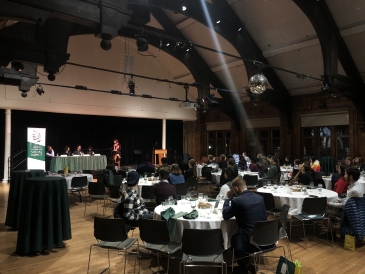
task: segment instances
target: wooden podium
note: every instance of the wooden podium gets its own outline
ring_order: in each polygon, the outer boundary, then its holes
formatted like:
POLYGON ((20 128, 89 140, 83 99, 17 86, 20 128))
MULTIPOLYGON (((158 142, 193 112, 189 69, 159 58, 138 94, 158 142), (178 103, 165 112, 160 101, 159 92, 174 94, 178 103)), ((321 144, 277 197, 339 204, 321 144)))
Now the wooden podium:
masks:
POLYGON ((167 155, 167 150, 165 149, 155 149, 153 150, 152 151, 152 164, 155 165, 161 165, 161 159, 167 155))

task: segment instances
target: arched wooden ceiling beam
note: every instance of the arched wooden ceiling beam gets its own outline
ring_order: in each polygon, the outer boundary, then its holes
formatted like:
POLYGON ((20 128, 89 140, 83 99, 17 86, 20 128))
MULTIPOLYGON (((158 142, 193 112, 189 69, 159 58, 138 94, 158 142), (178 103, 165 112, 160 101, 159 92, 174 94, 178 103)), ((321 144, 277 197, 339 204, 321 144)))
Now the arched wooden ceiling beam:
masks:
MULTIPOLYGON (((240 55, 244 62, 246 69, 249 78, 257 72, 252 62, 244 61, 248 59, 259 61, 263 63, 268 63, 266 59, 246 29, 227 2, 222 0, 217 1, 213 0, 213 4, 203 1, 205 6, 202 6, 201 1, 193 0, 184 1, 188 8, 182 13, 181 8, 182 2, 178 1, 162 0, 131 0, 129 3, 131 8, 134 5, 146 5, 152 7, 158 7, 181 13, 207 26, 215 25, 213 29, 233 45, 240 55), (215 24, 216 19, 220 19, 220 24, 215 24), (242 30, 238 32, 238 26, 241 26, 242 30), (204 11, 205 8, 209 16, 208 18, 204 11)), ((292 117, 291 98, 289 93, 275 72, 270 68, 265 68, 261 71, 267 78, 273 88, 270 92, 274 93, 273 97, 278 99, 274 101, 269 101, 270 104, 279 110, 283 114, 287 121, 288 126, 292 127, 292 117)), ((266 101, 266 95, 261 98, 266 101)))

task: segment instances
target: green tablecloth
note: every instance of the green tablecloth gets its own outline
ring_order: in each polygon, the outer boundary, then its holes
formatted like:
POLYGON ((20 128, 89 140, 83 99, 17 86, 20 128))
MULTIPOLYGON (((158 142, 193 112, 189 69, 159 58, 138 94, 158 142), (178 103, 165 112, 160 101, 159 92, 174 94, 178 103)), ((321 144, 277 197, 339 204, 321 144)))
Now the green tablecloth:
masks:
POLYGON ((54 247, 63 246, 63 241, 71 238, 71 230, 70 217, 67 188, 65 178, 55 177, 36 177, 27 179, 23 191, 23 202, 21 208, 16 252, 20 255, 36 252, 39 252, 43 249, 52 250, 54 247))
POLYGON ((50 164, 50 171, 53 172, 59 172, 57 171, 62 170, 66 167, 69 167, 69 171, 74 170, 94 170, 105 169, 107 165, 107 160, 105 155, 101 155, 103 156, 81 156, 57 157, 53 157, 50 164))
POLYGON ((7 211, 5 225, 10 227, 15 230, 17 230, 19 226, 19 215, 23 198, 22 199, 24 188, 24 184, 26 183, 26 179, 32 177, 41 177, 45 176, 44 170, 28 170, 30 171, 22 170, 12 171, 11 177, 8 201, 7 211))

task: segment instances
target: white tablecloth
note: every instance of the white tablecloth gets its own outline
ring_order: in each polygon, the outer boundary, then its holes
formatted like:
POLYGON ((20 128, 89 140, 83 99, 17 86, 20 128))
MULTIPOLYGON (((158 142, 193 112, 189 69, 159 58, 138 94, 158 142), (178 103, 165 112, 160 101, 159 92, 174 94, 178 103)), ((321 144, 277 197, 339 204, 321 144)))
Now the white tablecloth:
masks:
MULTIPOLYGON (((67 185, 67 189, 70 189, 71 187, 71 182, 73 177, 75 177, 75 175, 68 174, 65 178, 66 180, 67 185)), ((90 182, 93 182, 93 175, 89 174, 77 174, 76 177, 85 176, 87 177, 88 184, 90 182)), ((62 177, 62 175, 58 174, 56 175, 48 175, 45 177, 62 177)))
MULTIPOLYGON (((290 205, 290 212, 296 209, 298 210, 292 214, 297 214, 301 213, 301 210, 304 199, 310 197, 302 192, 292 192, 290 195, 288 192, 288 187, 279 187, 275 193, 273 188, 270 189, 266 188, 267 189, 261 188, 257 189, 258 192, 272 193, 274 197, 275 203, 276 208, 282 208, 282 205, 286 204, 290 205)), ((332 202, 338 199, 338 194, 331 190, 323 189, 321 195, 317 193, 317 190, 308 190, 309 195, 315 195, 319 197, 327 197, 327 201, 331 201, 332 202)))
POLYGON ((325 187, 326 189, 331 190, 332 190, 331 177, 333 176, 322 176, 323 182, 324 180, 325 187))
MULTIPOLYGON (((229 248, 230 246, 231 237, 237 233, 237 223, 235 219, 223 220, 222 216, 214 213, 210 215, 211 219, 204 218, 198 217, 197 219, 189 220, 184 219, 181 217, 177 219, 175 235, 171 238, 175 242, 180 243, 182 236, 184 228, 195 229, 214 229, 221 228, 223 235, 225 248, 229 248)), ((192 208, 188 205, 176 205, 178 206, 173 206, 175 213, 184 212, 191 212, 192 208)), ((160 212, 164 210, 162 205, 155 207, 154 215, 154 219, 161 220, 160 212)))
POLYGON ((361 179, 361 177, 358 181, 363 188, 363 193, 365 193, 365 179, 361 179))
POLYGON ((156 183, 158 183, 158 181, 145 181, 144 179, 140 179, 138 184, 137 191, 137 192, 140 196, 141 198, 142 194, 142 186, 152 186, 156 183))

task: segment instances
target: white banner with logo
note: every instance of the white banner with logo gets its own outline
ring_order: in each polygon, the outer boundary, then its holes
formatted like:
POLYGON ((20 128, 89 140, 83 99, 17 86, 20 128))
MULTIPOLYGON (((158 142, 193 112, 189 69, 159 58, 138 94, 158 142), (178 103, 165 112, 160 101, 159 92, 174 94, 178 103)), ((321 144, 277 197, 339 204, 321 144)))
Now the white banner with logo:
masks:
POLYGON ((44 128, 27 128, 27 169, 38 169, 45 170, 45 147, 46 129, 44 128))

